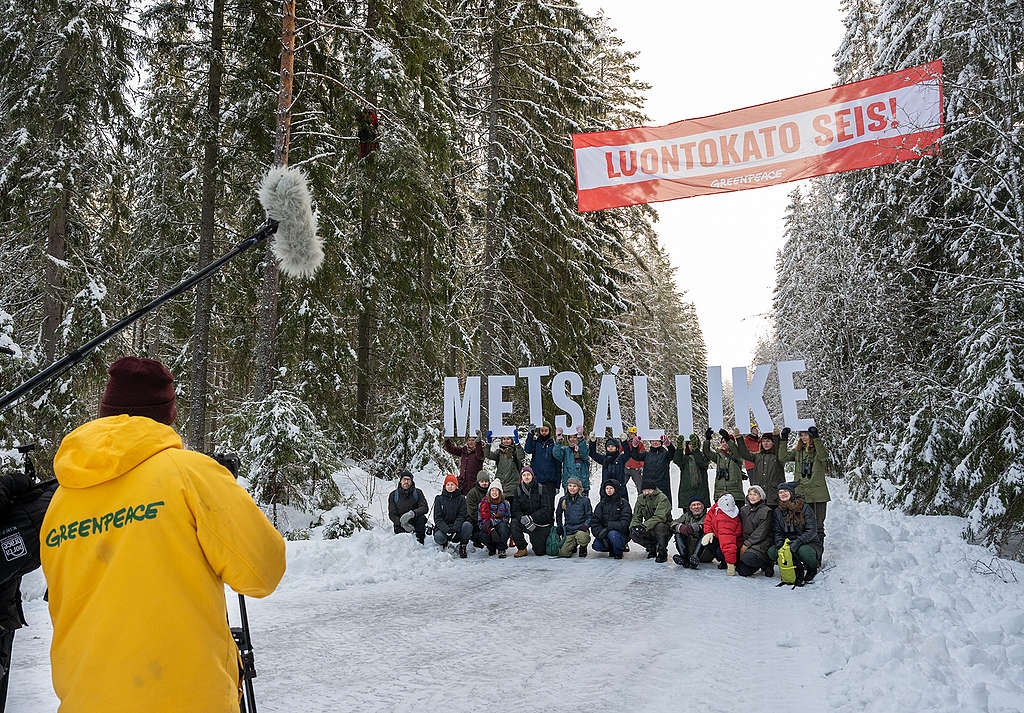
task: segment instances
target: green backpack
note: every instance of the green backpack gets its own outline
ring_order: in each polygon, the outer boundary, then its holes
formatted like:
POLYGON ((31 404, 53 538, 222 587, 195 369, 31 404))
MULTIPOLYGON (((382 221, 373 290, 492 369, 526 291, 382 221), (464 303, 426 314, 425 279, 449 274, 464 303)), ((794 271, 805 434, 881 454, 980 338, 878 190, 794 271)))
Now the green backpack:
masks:
POLYGON ((556 528, 552 526, 548 537, 546 541, 546 554, 549 556, 557 556, 564 542, 565 537, 559 537, 557 533, 556 528))
POLYGON ((795 584, 797 580, 796 565, 793 552, 791 550, 789 542, 787 538, 784 543, 778 550, 777 562, 781 578, 782 584, 795 584))

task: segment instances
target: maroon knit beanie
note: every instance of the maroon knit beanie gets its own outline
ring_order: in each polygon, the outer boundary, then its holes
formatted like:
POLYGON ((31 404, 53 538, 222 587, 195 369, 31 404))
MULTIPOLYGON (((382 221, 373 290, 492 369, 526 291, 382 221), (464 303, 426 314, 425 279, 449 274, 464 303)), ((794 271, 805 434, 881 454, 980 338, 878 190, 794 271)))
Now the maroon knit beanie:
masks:
POLYGON ((99 416, 104 417, 125 414, 132 416, 144 416, 168 425, 172 424, 176 416, 174 381, 168 370, 159 361, 136 357, 124 357, 113 363, 108 370, 109 378, 105 391, 100 403, 99 416))

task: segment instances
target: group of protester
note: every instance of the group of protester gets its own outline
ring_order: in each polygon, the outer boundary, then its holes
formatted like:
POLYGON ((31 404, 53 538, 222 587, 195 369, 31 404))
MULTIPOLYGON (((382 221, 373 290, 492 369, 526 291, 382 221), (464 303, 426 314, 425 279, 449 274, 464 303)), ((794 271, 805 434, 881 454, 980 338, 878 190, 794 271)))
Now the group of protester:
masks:
MULTIPOLYGON (((713 449, 714 431, 708 428, 702 441, 696 434, 674 440, 666 436, 644 443, 634 427, 621 439, 607 438, 602 449, 593 437, 587 442, 580 427, 566 434, 546 423, 529 431, 522 446, 518 429, 509 437, 468 438, 461 447, 446 438, 443 448, 460 461, 459 474, 444 477, 442 492, 434 499, 432 536, 440 547, 457 546, 459 557, 466 557, 469 542, 503 559, 512 544, 518 557, 549 554, 553 530, 560 557, 587 556, 589 546, 619 560, 634 542, 658 563, 667 562, 669 544, 675 542, 674 563, 695 570, 703 563, 715 562, 729 574, 774 576, 780 549, 788 547, 799 584, 810 582, 818 572, 823 552, 825 518, 829 496, 825 475, 828 452, 815 427, 801 432, 791 449, 789 428, 761 434, 753 423, 749 434, 719 430, 720 444, 713 449), (595 506, 591 503, 591 461, 601 467, 600 499, 595 506), (677 464, 681 476, 674 500, 683 513, 673 520, 670 464, 677 464), (787 483, 784 465, 793 461, 795 480, 787 483), (631 504, 626 486, 632 480, 637 490, 636 500, 631 504), (715 465, 713 494, 708 486, 708 465, 715 465), (483 467, 487 459, 497 462, 493 478, 483 467)), ((406 471, 389 498, 389 515, 396 533, 412 532, 422 544, 428 531, 429 503, 406 471)))

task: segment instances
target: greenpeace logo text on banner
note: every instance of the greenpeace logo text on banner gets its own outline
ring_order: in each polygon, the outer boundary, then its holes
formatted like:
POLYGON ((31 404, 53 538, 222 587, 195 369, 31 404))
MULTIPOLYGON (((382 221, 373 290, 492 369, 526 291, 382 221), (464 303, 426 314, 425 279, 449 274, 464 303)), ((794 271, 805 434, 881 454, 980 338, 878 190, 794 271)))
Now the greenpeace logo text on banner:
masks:
POLYGON ((760 172, 741 176, 715 180, 710 185, 715 188, 752 183, 758 183, 764 181, 781 179, 785 172, 782 168, 777 170, 760 172))

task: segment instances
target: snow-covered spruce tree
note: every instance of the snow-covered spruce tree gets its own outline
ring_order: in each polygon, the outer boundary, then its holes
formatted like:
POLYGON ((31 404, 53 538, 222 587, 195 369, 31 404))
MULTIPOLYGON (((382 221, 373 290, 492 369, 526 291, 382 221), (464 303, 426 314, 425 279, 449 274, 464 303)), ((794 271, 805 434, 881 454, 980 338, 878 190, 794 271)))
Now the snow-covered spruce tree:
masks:
POLYGON ((822 227, 819 208, 796 204, 791 208, 791 234, 780 265, 777 334, 787 353, 808 358, 818 411, 829 428, 840 434, 854 492, 910 511, 969 515, 968 537, 1007 544, 1007 552, 1020 556, 1024 480, 1020 441, 1022 380, 1018 360, 1024 329, 1020 318, 1024 215, 1021 197, 1022 53, 1022 7, 1008 2, 975 4, 953 0, 894 0, 850 3, 847 37, 836 59, 844 82, 942 58, 944 62, 945 134, 941 156, 819 180, 808 194, 835 218, 822 227), (817 306, 807 319, 822 339, 785 339, 805 332, 793 326, 797 309, 817 306), (826 290, 844 297, 828 302, 820 288, 830 282, 826 290))
POLYGON ((249 488, 257 502, 269 508, 272 521, 278 526, 278 507, 286 505, 308 512, 328 510, 338 505, 340 494, 332 475, 339 469, 337 444, 324 433, 321 423, 312 410, 292 392, 277 390, 264 399, 242 401, 237 409, 225 417, 217 436, 221 448, 238 454, 241 462, 240 473, 249 481, 249 488))
MULTIPOLYGON (((17 341, 25 348, 27 368, 43 366, 96 333, 108 322, 108 286, 123 278, 106 268, 111 239, 120 234, 127 203, 122 155, 131 142, 134 124, 127 101, 135 35, 131 28, 129 3, 50 0, 27 5, 5 4, 0 22, 0 54, 7 59, 0 68, 0 232, 4 239, 4 253, 19 253, 21 262, 0 288, 0 301, 12 317, 17 341)), ((94 414, 105 363, 117 348, 113 345, 91 357, 87 365, 53 384, 3 417, 28 421, 48 454, 58 438, 94 414)))

